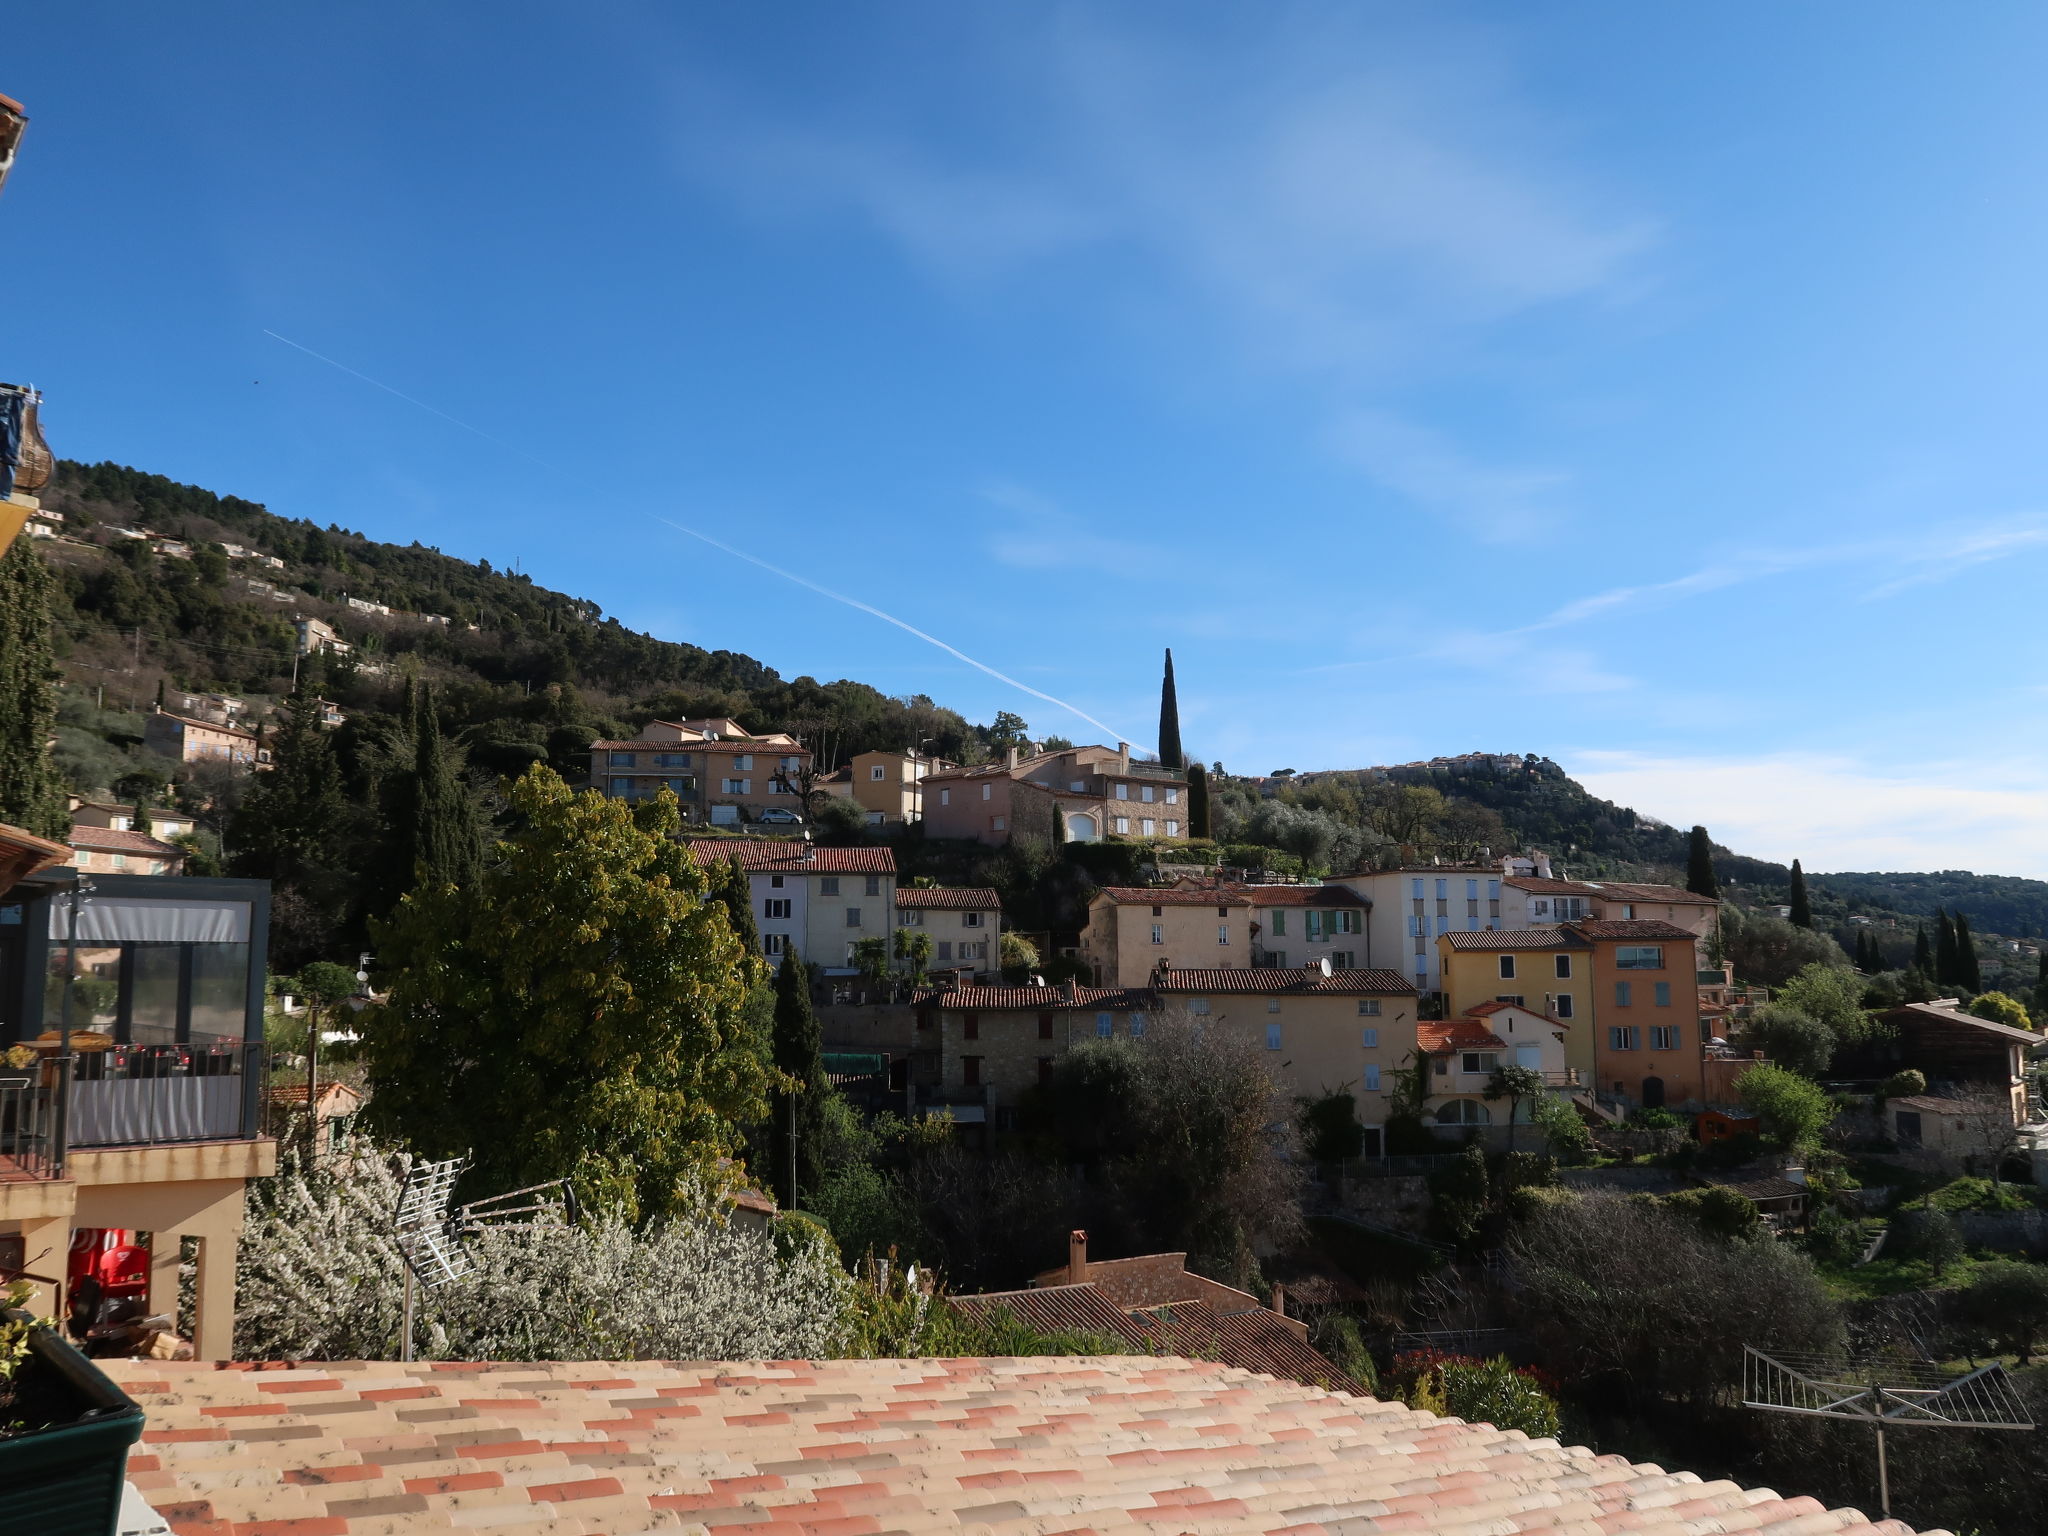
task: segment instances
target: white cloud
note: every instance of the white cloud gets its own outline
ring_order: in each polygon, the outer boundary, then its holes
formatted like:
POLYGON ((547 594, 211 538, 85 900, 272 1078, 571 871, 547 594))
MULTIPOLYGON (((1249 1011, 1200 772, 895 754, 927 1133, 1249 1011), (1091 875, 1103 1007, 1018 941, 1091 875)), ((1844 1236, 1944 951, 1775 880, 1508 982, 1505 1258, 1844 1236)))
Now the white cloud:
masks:
POLYGON ((1559 756, 1565 767, 1592 792, 1680 827, 1704 823, 1717 840, 1740 852, 1783 862, 1799 856, 1810 870, 1934 870, 1959 868, 2048 879, 2048 772, 2031 763, 1989 763, 1976 759, 1891 766, 1881 771, 1850 757, 1798 754, 1710 758, 1677 758, 1627 752, 1586 750, 1559 756))
POLYGON ((1170 552, 1137 543, 1103 538, 1049 497, 1016 482, 996 481, 978 488, 978 498, 1010 515, 1011 521, 990 535, 989 550, 998 561, 1020 569, 1091 571, 1114 569, 1127 576, 1163 578, 1178 575, 1184 562, 1170 552))
POLYGON ((1349 412, 1329 435, 1340 455, 1366 471, 1373 479, 1411 501, 1453 517, 1483 537, 1496 540, 1529 540, 1551 531, 1557 519, 1553 493, 1568 483, 1568 475, 1543 469, 1493 467, 1479 464, 1427 429, 1380 411, 1349 412))

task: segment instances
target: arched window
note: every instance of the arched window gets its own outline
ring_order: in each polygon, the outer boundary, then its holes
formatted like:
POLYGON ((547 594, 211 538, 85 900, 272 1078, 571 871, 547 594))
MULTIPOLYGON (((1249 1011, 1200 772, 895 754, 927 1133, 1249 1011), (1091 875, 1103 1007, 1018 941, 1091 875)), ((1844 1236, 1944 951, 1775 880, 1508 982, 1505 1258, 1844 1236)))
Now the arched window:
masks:
POLYGON ((1437 1123, 1444 1125, 1485 1125, 1490 1123, 1490 1112, 1484 1103, 1475 1100, 1458 1099, 1442 1104, 1436 1114, 1437 1123))
POLYGON ((1067 833, 1069 841, 1078 842, 1089 842, 1095 840, 1097 835, 1093 819, 1087 815, 1075 814, 1067 817, 1067 833))

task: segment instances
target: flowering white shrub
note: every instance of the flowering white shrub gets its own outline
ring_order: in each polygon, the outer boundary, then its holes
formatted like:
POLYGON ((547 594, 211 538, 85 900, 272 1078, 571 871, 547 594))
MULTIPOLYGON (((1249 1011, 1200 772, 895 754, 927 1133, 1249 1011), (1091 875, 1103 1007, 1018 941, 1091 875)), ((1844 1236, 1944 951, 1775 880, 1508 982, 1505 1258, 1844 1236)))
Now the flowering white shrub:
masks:
MULTIPOLYGON (((469 1239, 476 1269, 460 1282, 418 1294, 417 1351, 424 1357, 482 1360, 573 1359, 748 1359, 828 1356, 841 1348, 851 1287, 828 1237, 801 1217, 786 1216, 771 1227, 736 1216, 706 1187, 674 1215, 638 1231, 609 1214, 571 1225, 558 1218, 486 1230, 469 1239)), ((294 1148, 281 1157, 278 1175, 253 1190, 240 1255, 236 1355, 246 1359, 391 1359, 398 1355, 404 1271, 390 1229, 406 1158, 367 1150, 309 1168, 294 1148)))

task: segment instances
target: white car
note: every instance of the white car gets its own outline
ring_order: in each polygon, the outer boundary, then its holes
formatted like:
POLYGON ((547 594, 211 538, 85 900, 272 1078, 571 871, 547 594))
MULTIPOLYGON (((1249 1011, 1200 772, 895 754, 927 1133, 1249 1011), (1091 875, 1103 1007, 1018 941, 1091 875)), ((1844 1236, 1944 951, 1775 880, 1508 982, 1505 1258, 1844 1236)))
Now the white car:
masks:
POLYGON ((772 808, 761 811, 756 819, 758 824, 789 825, 802 825, 803 818, 793 811, 782 808, 772 808))

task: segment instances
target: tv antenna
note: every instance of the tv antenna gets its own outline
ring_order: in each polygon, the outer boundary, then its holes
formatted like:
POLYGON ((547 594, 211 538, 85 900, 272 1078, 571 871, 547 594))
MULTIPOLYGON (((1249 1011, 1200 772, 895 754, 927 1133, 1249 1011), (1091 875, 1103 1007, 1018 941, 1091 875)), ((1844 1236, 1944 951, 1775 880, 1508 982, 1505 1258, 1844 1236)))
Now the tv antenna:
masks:
POLYGON ((1745 1344, 1743 1407, 1869 1423, 1874 1430, 1880 1507, 1884 1518, 1891 1518, 1885 1436, 1887 1429, 1935 1427, 2024 1431, 2036 1428, 1999 1362, 1958 1373, 1933 1362, 1876 1358, 1856 1361, 1795 1354, 1767 1355, 1745 1344))
POLYGON ((406 1172, 393 1220, 394 1237, 404 1265, 400 1358, 405 1363, 414 1360, 416 1285, 432 1289, 458 1281, 474 1270, 476 1261, 463 1240, 490 1225, 520 1225, 507 1218, 536 1214, 550 1207, 545 1194, 558 1192, 565 1219, 572 1224, 581 1219, 581 1206, 568 1179, 554 1180, 451 1208, 453 1188, 472 1162, 467 1154, 442 1161, 415 1161, 406 1172), (509 1204, 530 1196, 526 1204, 509 1204))

